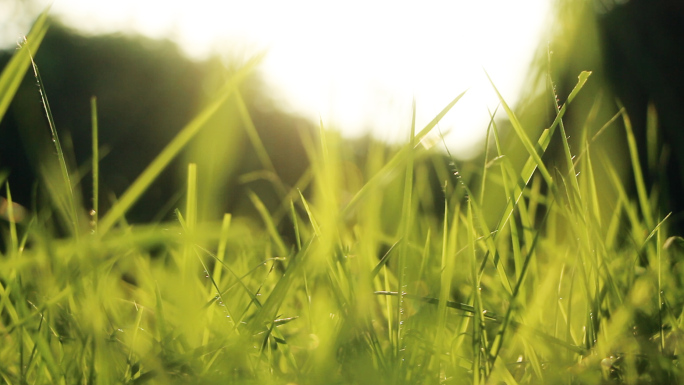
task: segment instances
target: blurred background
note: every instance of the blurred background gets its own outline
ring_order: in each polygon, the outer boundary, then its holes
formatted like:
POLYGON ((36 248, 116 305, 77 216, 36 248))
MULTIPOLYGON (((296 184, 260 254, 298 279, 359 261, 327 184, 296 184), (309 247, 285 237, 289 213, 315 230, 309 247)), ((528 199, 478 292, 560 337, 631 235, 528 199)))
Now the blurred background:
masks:
MULTIPOLYGON (((372 1, 325 2, 302 0, 284 3, 277 1, 156 1, 152 0, 107 2, 76 0, 58 0, 51 7, 51 14, 76 33, 91 36, 116 33, 172 41, 191 59, 200 60, 215 56, 228 60, 242 59, 268 51, 260 70, 272 98, 282 108, 317 122, 321 117, 326 126, 338 128, 347 136, 357 137, 369 132, 384 140, 403 142, 407 139, 412 99, 417 99, 417 125, 427 124, 456 95, 467 89, 469 94, 443 122, 441 127, 452 150, 460 158, 471 158, 479 153, 475 145, 482 142, 489 118, 487 108, 494 108, 498 102, 484 74, 485 68, 511 103, 516 100, 539 42, 549 23, 550 2, 546 0, 525 0, 514 3, 500 0, 477 1, 427 1, 416 4, 408 2, 372 1)), ((11 49, 20 37, 26 34, 33 18, 53 1, 1 0, 0 6, 3 46, 11 49)))
MULTIPOLYGON (((452 155, 461 162, 481 158, 489 116, 499 102, 482 69, 487 71, 508 103, 513 106, 533 139, 555 118, 554 95, 547 78, 551 73, 559 100, 564 101, 582 70, 594 71, 589 83, 565 118, 574 151, 584 147, 572 130, 588 125, 594 134, 617 112, 616 101, 619 97, 631 116, 649 183, 659 183, 661 210, 680 212, 684 158, 678 150, 683 142, 682 119, 682 4, 674 0, 618 0, 438 1, 416 4, 379 1, 352 2, 276 1, 237 2, 200 0, 192 2, 133 1, 105 2, 60 0, 51 5, 52 26, 36 58, 42 74, 58 130, 70 139, 75 167, 84 165, 90 153, 90 96, 98 96, 101 133, 103 190, 115 197, 120 194, 180 129, 200 110, 236 68, 252 56, 267 52, 258 72, 242 85, 243 99, 284 186, 296 186, 308 165, 301 137, 316 133, 319 123, 340 131, 350 142, 370 135, 392 145, 407 140, 413 98, 417 103, 417 127, 422 127, 457 95, 468 88, 467 94, 438 126, 452 155), (646 113, 649 102, 658 113, 660 130, 649 151, 646 145, 646 113)), ((243 206, 237 187, 248 188, 278 200, 277 189, 254 173, 264 168, 247 142, 238 105, 227 105, 181 159, 153 186, 138 206, 155 206, 155 210, 133 210, 144 218, 166 215, 161 201, 171 208, 183 192, 180 171, 188 161, 198 162, 205 185, 207 209, 217 213, 243 206)), ((46 129, 34 80, 30 74, 0 126, 0 168, 12 170, 10 181, 19 201, 28 206, 35 173, 25 168, 40 161, 41 147, 26 146, 46 129)), ((48 1, 0 0, 0 44, 7 49, 4 63, 48 1)), ((630 169, 620 119, 592 142, 593 148, 608 155, 625 177, 630 169)), ((509 134, 505 150, 518 165, 525 159, 520 144, 509 134)), ((550 161, 563 158, 557 142, 547 155, 550 161)), ((613 198, 606 193, 607 212, 613 198)), ((502 118, 500 130, 506 133, 506 122, 502 118)))

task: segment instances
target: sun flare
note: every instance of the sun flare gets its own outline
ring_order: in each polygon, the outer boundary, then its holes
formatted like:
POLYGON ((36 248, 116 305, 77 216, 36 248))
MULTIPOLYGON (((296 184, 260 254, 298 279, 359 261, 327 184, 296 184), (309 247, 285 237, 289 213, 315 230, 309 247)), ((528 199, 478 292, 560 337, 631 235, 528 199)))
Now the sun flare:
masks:
POLYGON ((321 119, 327 127, 339 129, 349 136, 358 136, 370 131, 377 137, 391 141, 403 141, 407 138, 413 98, 417 103, 417 126, 425 125, 454 97, 467 89, 467 96, 440 122, 440 131, 449 133, 445 140, 456 156, 466 159, 477 154, 489 120, 488 109, 494 109, 498 101, 482 69, 487 71, 510 104, 515 102, 534 52, 542 38, 551 3, 545 0, 464 2, 428 1, 419 3, 379 1, 322 2, 310 0, 284 2, 266 1, 141 1, 96 2, 83 0, 60 0, 53 5, 52 12, 61 17, 71 26, 92 33, 123 31, 139 32, 150 37, 174 39, 190 56, 203 57, 215 53, 233 56, 248 56, 263 52, 269 52, 261 70, 282 105, 314 121, 321 119))

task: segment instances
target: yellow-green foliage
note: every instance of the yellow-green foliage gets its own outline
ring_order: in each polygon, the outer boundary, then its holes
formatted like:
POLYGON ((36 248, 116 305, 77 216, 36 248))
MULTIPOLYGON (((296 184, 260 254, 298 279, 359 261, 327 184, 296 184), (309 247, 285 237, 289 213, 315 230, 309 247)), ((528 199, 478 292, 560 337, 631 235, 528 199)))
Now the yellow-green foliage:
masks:
MULTIPOLYGON (((302 136, 312 166, 295 187, 281 185, 240 96, 239 82, 256 64, 252 61, 228 80, 223 92, 165 148, 110 210, 85 222, 86 210, 70 192, 75 186, 59 149, 56 153, 67 177, 50 190, 56 195, 52 202, 36 208, 22 224, 14 220, 10 186, 4 186, 10 210, 0 225, 6 240, 0 258, 0 378, 7 384, 230 383, 278 384, 381 383, 529 384, 536 383, 676 383, 684 380, 677 360, 682 333, 681 238, 668 238, 666 219, 649 210, 649 187, 640 182, 638 204, 626 193, 609 157, 593 151, 588 141, 580 158, 563 142, 567 173, 548 168, 541 160, 552 136, 564 132, 563 119, 572 99, 591 78, 584 72, 551 126, 533 138, 501 97, 501 105, 526 151, 524 166, 518 168, 502 151, 495 119, 489 127, 496 144, 476 170, 456 179, 440 153, 421 147, 420 142, 464 94, 457 96, 427 127, 413 127, 405 145, 393 151, 370 144, 365 164, 352 164, 347 155, 352 149, 335 133, 322 126, 318 137, 302 136), (233 104, 283 204, 271 213, 256 193, 250 196, 261 223, 214 212, 223 222, 203 221, 201 199, 217 199, 216 191, 204 191, 202 165, 189 164, 186 203, 177 210, 176 221, 129 226, 124 216, 158 174, 225 102, 233 104), (617 198, 608 219, 602 217, 598 199, 608 188, 617 198), (278 224, 290 220, 297 238, 289 242, 279 234, 278 224), (427 176, 430 166, 442 179, 443 193, 435 192, 427 176), (593 174, 598 167, 614 177, 598 187, 593 174), (501 202, 489 202, 486 190, 503 191, 501 202), (485 179, 474 193, 468 187, 476 175, 485 179)), ((30 62, 24 61, 5 69, 1 79, 20 75, 30 62)), ((28 41, 34 51, 45 28, 39 21, 28 41)), ((25 59, 27 45, 15 55, 25 59)))

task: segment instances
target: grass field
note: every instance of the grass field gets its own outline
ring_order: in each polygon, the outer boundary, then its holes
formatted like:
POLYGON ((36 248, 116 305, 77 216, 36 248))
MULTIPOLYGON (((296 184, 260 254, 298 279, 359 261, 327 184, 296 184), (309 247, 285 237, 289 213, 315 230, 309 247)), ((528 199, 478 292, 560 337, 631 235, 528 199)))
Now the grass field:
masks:
MULTIPOLYGON (((186 126, 108 211, 100 214, 97 201, 85 204, 79 198, 79 172, 69 165, 53 123, 54 165, 47 165, 42 187, 50 193, 27 210, 13 203, 6 173, 0 174, 4 199, 0 229, 5 247, 0 252, 0 379, 7 384, 139 384, 143 383, 366 384, 524 384, 683 383, 684 377, 678 359, 683 333, 682 239, 667 233, 667 215, 654 210, 652 187, 644 184, 627 113, 621 110, 615 118, 625 123, 637 189, 636 198, 629 195, 608 154, 592 151, 591 144, 597 132, 581 131, 585 148, 571 150, 564 139, 565 172, 550 168, 541 160, 552 136, 567 137, 562 117, 591 74, 580 73, 577 86, 559 108, 556 121, 537 138, 530 138, 502 97, 501 107, 527 152, 528 162, 518 168, 503 153, 495 120, 488 128, 492 143, 476 173, 457 178, 438 152, 419 144, 464 94, 457 96, 427 127, 413 127, 406 144, 394 150, 371 148, 366 163, 351 166, 343 160, 348 149, 335 133, 322 129, 319 138, 303 137, 312 167, 297 187, 286 187, 273 178, 274 187, 282 196, 282 207, 270 213, 255 193, 250 198, 260 217, 259 224, 225 214, 222 222, 207 222, 198 217, 199 176, 203 170, 189 163, 185 201, 173 222, 128 225, 124 216, 162 169, 178 154, 224 102, 239 101, 239 84, 259 62, 255 59, 232 77, 218 98, 186 126), (492 213, 483 197, 492 188, 503 192, 502 212, 492 213), (609 188, 618 196, 610 215, 603 215, 599 197, 609 188), (443 193, 436 193, 427 179, 427 164, 444 180, 443 193), (295 239, 288 241, 275 229, 287 219, 293 223, 295 239), (607 169, 611 180, 596 181, 594 169, 607 169)), ((43 16, 0 76, 0 118, 4 113, 26 71, 35 67, 27 52, 36 52, 47 27, 43 16)), ((93 189, 98 198, 97 107, 93 100, 93 189)), ((267 172, 273 167, 257 136, 251 140, 267 172)), ((49 120, 48 97, 40 88, 49 120)))

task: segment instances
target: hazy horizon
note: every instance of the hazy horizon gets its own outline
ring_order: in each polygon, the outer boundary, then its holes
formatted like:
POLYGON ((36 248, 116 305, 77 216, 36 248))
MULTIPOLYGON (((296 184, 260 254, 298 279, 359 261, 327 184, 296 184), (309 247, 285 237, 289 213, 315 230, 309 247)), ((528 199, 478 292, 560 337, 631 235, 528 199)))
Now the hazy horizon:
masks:
MULTIPOLYGON (((496 0, 473 3, 436 1, 423 2, 418 6, 383 1, 332 3, 305 1, 284 3, 272 1, 246 2, 225 2, 199 0, 192 3, 151 1, 90 2, 83 0, 56 0, 49 11, 69 26, 87 34, 120 32, 137 33, 154 38, 167 38, 177 43, 190 57, 200 59, 216 54, 221 56, 250 55, 268 52, 260 71, 283 107, 316 122, 321 119, 326 126, 338 129, 348 136, 360 136, 370 130, 375 137, 395 142, 406 140, 410 124, 411 104, 414 97, 417 104, 417 127, 423 126, 458 94, 468 89, 467 94, 440 123, 441 132, 450 132, 445 141, 455 156, 465 158, 477 155, 488 121, 488 108, 495 108, 498 101, 484 73, 488 72, 509 104, 515 104, 520 93, 534 53, 542 41, 551 1, 534 0, 512 3, 496 0)), ((21 31, 21 22, 6 24, 7 36, 17 36, 1 43, 9 46, 29 30, 21 31)), ((12 2, 0 2, 0 7, 10 14, 12 2)), ((34 9, 40 9, 47 1, 36 1, 34 9)))

